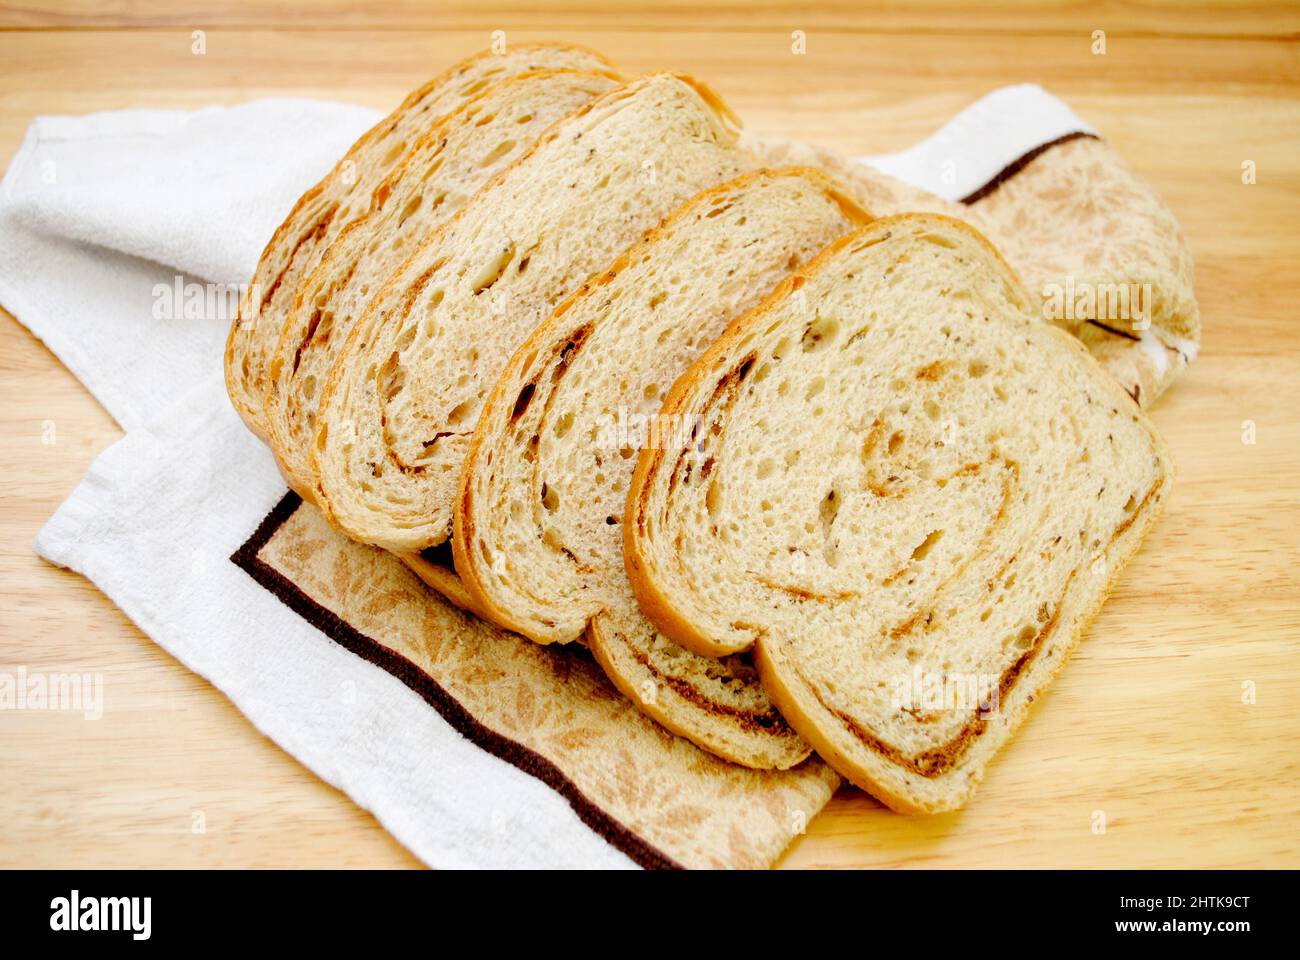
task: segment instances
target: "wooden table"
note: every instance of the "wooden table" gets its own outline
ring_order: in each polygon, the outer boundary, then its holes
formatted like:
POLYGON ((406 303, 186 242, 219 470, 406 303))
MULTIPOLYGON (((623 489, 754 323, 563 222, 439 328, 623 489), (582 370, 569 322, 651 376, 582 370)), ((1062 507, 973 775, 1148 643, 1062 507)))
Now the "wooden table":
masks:
MULTIPOLYGON (((844 789, 784 858, 787 866, 1300 866, 1300 221, 1300 14, 1295 6, 1057 3, 1026 13, 1016 4, 929 0, 900 12, 887 3, 834 1, 792 13, 767 0, 558 4, 555 11, 524 2, 368 3, 236 0, 208 7, 188 2, 0 1, 0 163, 8 163, 33 115, 141 106, 194 107, 271 95, 312 95, 389 108, 421 80, 505 30, 511 42, 565 37, 600 48, 630 73, 669 67, 706 77, 752 126, 856 152, 895 150, 919 139, 980 94, 1002 84, 1036 80, 1065 98, 1161 191, 1183 222, 1195 253, 1205 330, 1201 359, 1153 411, 1179 461, 1180 477, 1166 514, 1062 678, 1038 706, 966 812, 927 820, 894 816, 857 791, 844 789), (806 31, 807 54, 791 54, 791 30, 806 31), (206 54, 192 54, 192 30, 205 30, 206 54), (1242 184, 1242 162, 1254 161, 1258 183, 1242 184), (1106 54, 1092 53, 1095 30, 1106 31, 1106 54), (1242 443, 1245 422, 1255 424, 1256 443, 1242 443), (1242 703, 1245 682, 1254 683, 1255 703, 1242 703)), ((0 670, 87 670, 105 674, 107 711, 98 723, 43 711, 0 713, 0 865, 413 866, 416 861, 359 809, 261 736, 218 691, 157 648, 87 581, 37 560, 29 546, 37 530, 120 429, 42 345, 6 315, 0 322, 0 670), (205 813, 206 834, 191 833, 193 812, 205 813), (57 444, 40 442, 48 421, 56 426, 57 444)))

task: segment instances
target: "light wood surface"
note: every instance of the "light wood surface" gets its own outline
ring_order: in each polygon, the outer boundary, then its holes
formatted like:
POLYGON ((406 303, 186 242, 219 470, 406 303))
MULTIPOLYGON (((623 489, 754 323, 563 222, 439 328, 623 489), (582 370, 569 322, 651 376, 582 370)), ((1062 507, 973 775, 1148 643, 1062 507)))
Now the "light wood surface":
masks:
MULTIPOLYGON (((930 819, 897 817, 856 791, 844 789, 784 858, 785 866, 1300 866, 1300 316, 1300 48, 1295 5, 995 3, 981 11, 951 0, 909 5, 836 1, 791 12, 776 3, 495 4, 232 2, 222 4, 30 0, 0 4, 0 165, 7 164, 33 115, 140 106, 193 107, 269 95, 314 95, 388 108, 429 75, 505 30, 511 42, 565 37, 600 48, 630 73, 668 67, 696 73, 717 87, 750 126, 855 152, 894 150, 921 138, 974 98, 1001 84, 1034 80, 1064 97, 1159 189, 1183 222, 1194 250, 1205 330, 1201 359, 1153 411, 1179 462, 1179 479, 1167 512, 1057 684, 1039 704, 966 812, 930 819), (207 29, 207 55, 192 55, 190 30, 207 29), (807 30, 807 55, 790 54, 792 29, 807 30), (1090 53, 1092 31, 1107 30, 1107 54, 1090 53), (1241 164, 1254 160, 1259 182, 1242 185, 1241 164), (1255 424, 1256 443, 1242 443, 1244 421, 1255 424), (1256 703, 1241 702, 1244 682, 1254 683, 1256 703)), ((217 690, 160 651, 90 584, 34 557, 31 538, 119 430, 85 389, 7 314, 0 325, 0 670, 92 671, 105 675, 106 715, 96 722, 45 711, 0 712, 0 866, 407 866, 416 863, 374 820, 262 737, 217 690), (190 831, 195 812, 205 815, 206 833, 190 831), (50 421, 58 443, 40 442, 50 421)))

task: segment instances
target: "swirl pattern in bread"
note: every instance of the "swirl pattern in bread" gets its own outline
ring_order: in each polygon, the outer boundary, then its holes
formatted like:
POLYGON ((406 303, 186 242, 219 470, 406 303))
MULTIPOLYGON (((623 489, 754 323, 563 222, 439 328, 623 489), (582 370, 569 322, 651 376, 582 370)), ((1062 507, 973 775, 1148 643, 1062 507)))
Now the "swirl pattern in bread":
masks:
POLYGON ((642 451, 630 489, 623 526, 628 573, 641 609, 668 636, 697 653, 719 656, 752 649, 762 682, 788 721, 843 775, 900 811, 939 812, 963 805, 991 759, 1059 668, 1159 512, 1173 478, 1167 447, 1139 407, 1072 336, 1036 317, 1030 296, 988 241, 966 224, 934 214, 886 217, 837 242, 731 328, 673 387, 662 413, 699 418, 696 434, 675 448, 642 451))

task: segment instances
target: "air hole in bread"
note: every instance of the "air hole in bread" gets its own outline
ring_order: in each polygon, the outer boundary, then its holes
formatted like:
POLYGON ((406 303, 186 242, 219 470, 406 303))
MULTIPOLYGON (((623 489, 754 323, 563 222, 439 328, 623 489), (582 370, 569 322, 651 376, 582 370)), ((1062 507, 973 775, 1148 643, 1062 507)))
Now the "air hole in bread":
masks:
POLYGON ((943 535, 944 531, 941 529, 937 529, 928 534, 926 538, 913 550, 911 556, 912 560, 923 560, 933 547, 943 535))
POLYGON ((389 167, 393 166, 405 151, 406 145, 405 141, 402 140, 395 143, 389 150, 380 166, 389 167))
POLYGON ((487 167, 495 163, 508 154, 516 145, 516 141, 512 140, 507 140, 499 144, 482 159, 481 166, 487 167))
POLYGON ((968 369, 970 377, 978 379, 983 376, 988 370, 988 364, 981 360, 974 360, 969 365, 968 369))
POLYGON ((655 293, 648 302, 648 308, 653 310, 661 304, 665 300, 667 295, 662 291, 655 293))
POLYGON ((505 272, 514 256, 515 248, 513 243, 508 243, 494 259, 486 264, 471 284, 472 289, 475 296, 480 295, 491 288, 501 277, 505 272))
POLYGON ((417 194, 409 200, 403 210, 399 219, 398 226, 399 230, 406 220, 418 210, 422 204, 423 200, 422 194, 417 194))
POLYGON ((526 412, 535 392, 535 383, 529 382, 523 387, 517 397, 513 410, 511 418, 511 423, 515 422, 526 412))
MULTIPOLYGON (((945 249, 956 249, 956 244, 948 238, 928 233, 922 233, 917 236, 917 239, 945 249)), ((965 258, 959 258, 963 263, 965 258)))
POLYGON ((720 485, 716 477, 708 486, 705 499, 705 508, 710 517, 715 517, 721 506, 721 490, 720 485))
POLYGON ((553 512, 558 508, 559 502, 559 494, 544 481, 540 491, 540 500, 545 509, 549 512, 553 512))
POLYGON ((472 418, 477 405, 477 401, 472 399, 463 402, 452 408, 447 415, 447 424, 454 426, 463 426, 468 423, 472 422, 472 418))
POLYGON ((801 340, 801 345, 804 352, 809 353, 822 349, 834 342, 838 334, 839 324, 837 320, 818 316, 806 327, 801 340))
POLYGON ((826 562, 833 567, 837 563, 837 544, 832 538, 832 530, 841 504, 836 490, 832 488, 821 501, 819 508, 819 521, 822 529, 823 543, 823 552, 826 562))
POLYGON ((571 410, 559 418, 555 425, 554 432, 557 439, 563 438, 570 430, 574 422, 574 415, 571 410))
POLYGON ((1028 650, 1039 631, 1032 625, 1026 625, 1014 636, 1013 645, 1020 650, 1028 650))
POLYGON ((401 365, 398 352, 394 351, 385 362, 379 373, 376 384, 378 393, 385 402, 391 402, 401 390, 404 384, 405 373, 401 365))

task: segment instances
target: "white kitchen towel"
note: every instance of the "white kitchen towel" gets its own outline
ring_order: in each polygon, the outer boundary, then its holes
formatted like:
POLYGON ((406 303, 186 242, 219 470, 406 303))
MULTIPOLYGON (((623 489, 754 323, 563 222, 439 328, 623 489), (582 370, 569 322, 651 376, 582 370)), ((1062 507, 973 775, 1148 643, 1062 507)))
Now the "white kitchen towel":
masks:
MULTIPOLYGON (((224 692, 257 727, 328 782, 349 794, 419 858, 434 866, 631 866, 631 861, 585 825, 564 798, 540 781, 468 742, 399 679, 337 647, 228 560, 285 492, 269 453, 245 430, 226 400, 221 377, 222 350, 239 284, 247 282, 264 244, 295 201, 379 115, 364 108, 302 100, 268 100, 193 112, 128 111, 36 119, 0 185, 0 302, 52 350, 106 407, 128 434, 102 454, 36 539, 37 553, 88 577, 160 645, 224 692)), ((996 90, 909 152, 863 159, 889 173, 954 200, 966 196, 1031 149, 1086 127, 1065 105, 1033 85, 996 90)))

